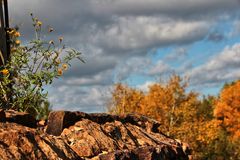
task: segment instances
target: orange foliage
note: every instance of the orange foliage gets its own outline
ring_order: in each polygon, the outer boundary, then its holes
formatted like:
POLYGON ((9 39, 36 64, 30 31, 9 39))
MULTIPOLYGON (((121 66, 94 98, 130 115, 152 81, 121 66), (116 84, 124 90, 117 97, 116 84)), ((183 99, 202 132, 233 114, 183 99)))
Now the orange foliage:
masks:
POLYGON ((129 88, 129 87, 122 84, 116 84, 113 92, 112 93, 112 97, 111 101, 108 106, 109 111, 112 113, 120 114, 131 113, 139 113, 140 105, 140 103, 143 97, 143 93, 142 92, 135 89, 129 88))
POLYGON ((117 114, 136 113, 145 115, 157 120, 162 124, 159 128, 160 131, 174 138, 179 139, 189 144, 193 150, 193 153, 196 159, 210 159, 227 158, 231 157, 233 159, 240 156, 238 151, 240 146, 239 141, 235 141, 240 137, 240 81, 224 88, 221 93, 219 98, 211 96, 205 97, 201 100, 198 99, 198 94, 195 92, 187 92, 186 89, 188 83, 176 75, 172 75, 167 83, 156 83, 150 86, 148 92, 143 92, 139 90, 131 88, 126 85, 120 84, 116 84, 112 94, 112 98, 109 104, 109 112, 117 114))
POLYGON ((215 120, 210 120, 212 121, 204 121, 197 123, 199 124, 199 128, 198 129, 199 133, 198 133, 197 137, 196 141, 197 140, 203 144, 205 145, 209 145, 212 141, 218 140, 219 136, 219 122, 215 120))
POLYGON ((232 136, 233 140, 239 139, 240 137, 240 81, 237 81, 237 82, 225 87, 222 91, 219 98, 216 102, 216 107, 214 111, 214 116, 218 119, 224 129, 225 128, 232 136))
POLYGON ((139 90, 130 88, 121 84, 117 84, 112 94, 112 97, 110 105, 110 112, 119 114, 128 113, 137 113, 146 115, 157 120, 162 124, 161 131, 162 131, 169 135, 175 135, 175 131, 174 127, 178 127, 182 126, 181 123, 186 122, 193 123, 194 119, 198 102, 197 98, 197 94, 193 92, 187 93, 186 92, 187 83, 182 80, 179 76, 175 75, 170 78, 170 79, 166 84, 160 83, 154 84, 149 87, 149 92, 145 93, 145 94, 139 90))
POLYGON ((188 93, 187 94, 185 90, 187 86, 187 82, 182 82, 182 80, 179 76, 174 75, 170 79, 166 84, 160 84, 162 83, 154 84, 149 87, 149 92, 145 96, 141 103, 141 113, 149 116, 156 119, 162 123, 161 131, 162 131, 169 135, 176 135, 175 127, 180 127, 183 122, 193 122, 196 112, 196 107, 198 103, 197 98, 197 94, 192 92, 188 93))

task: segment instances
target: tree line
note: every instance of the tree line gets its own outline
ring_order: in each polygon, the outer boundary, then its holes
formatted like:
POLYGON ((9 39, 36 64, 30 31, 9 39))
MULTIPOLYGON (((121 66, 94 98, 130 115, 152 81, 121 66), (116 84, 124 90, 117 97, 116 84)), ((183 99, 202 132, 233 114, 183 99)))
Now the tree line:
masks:
POLYGON ((161 82, 150 85, 148 91, 144 92, 138 89, 129 87, 129 86, 119 83, 114 86, 114 90, 112 92, 112 96, 108 104, 108 112, 116 114, 122 114, 135 113, 145 115, 158 120, 161 124, 158 130, 171 137, 188 143, 193 151, 194 159, 238 159, 240 155, 240 80, 224 85, 218 96, 203 96, 203 98, 199 98, 199 93, 192 91, 187 91, 188 87, 188 81, 183 79, 177 75, 172 75, 166 83, 161 83, 161 82))

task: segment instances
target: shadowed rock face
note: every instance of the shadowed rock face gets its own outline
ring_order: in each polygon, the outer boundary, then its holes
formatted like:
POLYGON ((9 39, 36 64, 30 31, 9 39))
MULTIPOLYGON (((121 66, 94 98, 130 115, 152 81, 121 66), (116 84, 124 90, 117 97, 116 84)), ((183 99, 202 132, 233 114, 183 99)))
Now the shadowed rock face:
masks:
POLYGON ((87 119, 93 122, 97 123, 101 125, 106 123, 109 122, 109 123, 117 121, 124 123, 130 123, 136 126, 143 128, 149 132, 159 132, 158 128, 160 125, 160 123, 152 119, 143 116, 131 114, 119 116, 117 115, 112 115, 104 113, 96 113, 88 114, 83 112, 79 112, 59 111, 53 111, 55 112, 51 112, 48 118, 48 124, 46 132, 53 135, 57 136, 61 135, 62 132, 64 128, 68 128, 70 126, 74 125, 75 123, 84 119, 87 119))
POLYGON ((13 110, 6 110, 0 109, 0 122, 7 122, 5 121, 10 122, 17 123, 28 127, 35 128, 37 127, 37 120, 32 116, 28 113, 21 112, 17 112, 13 110))
POLYGON ((21 113, 14 111, 7 111, 5 112, 1 110, 1 112, 6 114, 0 114, 0 119, 4 120, 0 124, 0 160, 16 160, 20 159, 25 160, 43 160, 47 159, 54 160, 58 159, 58 158, 66 160, 76 160, 81 159, 69 146, 63 139, 52 136, 44 133, 43 129, 39 128, 31 128, 26 126, 37 127, 37 120, 32 121, 30 117, 28 123, 25 118, 30 116, 27 114, 21 113))
MULTIPOLYGON (((169 138, 158 132, 159 123, 156 121, 143 116, 135 115, 126 115, 120 116, 105 114, 88 114, 81 112, 64 112, 66 111, 51 112, 48 121, 48 125, 39 127, 31 128, 27 127, 29 124, 18 124, 18 121, 8 122, 10 117, 6 118, 6 113, 0 110, 0 159, 6 160, 9 159, 48 159, 53 160, 57 159, 70 160, 81 159, 104 160, 168 160, 188 159, 189 149, 186 145, 169 138)), ((14 115, 18 115, 17 111, 14 115)))

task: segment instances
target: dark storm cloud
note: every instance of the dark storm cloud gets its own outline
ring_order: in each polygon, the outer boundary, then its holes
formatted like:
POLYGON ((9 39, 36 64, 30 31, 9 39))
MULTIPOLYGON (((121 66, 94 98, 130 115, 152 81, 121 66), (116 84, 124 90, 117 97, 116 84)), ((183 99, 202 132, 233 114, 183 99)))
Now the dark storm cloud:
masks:
MULTIPOLYGON (((36 1, 25 0, 19 1, 9 0, 11 14, 14 22, 19 23, 23 22, 23 32, 26 37, 31 37, 28 35, 31 28, 29 15, 30 11, 43 20, 45 24, 52 24, 56 31, 56 35, 63 34, 68 44, 72 45, 80 49, 86 45, 102 49, 104 54, 113 55, 121 55, 131 53, 136 54, 141 49, 141 53, 145 54, 150 49, 156 47, 163 47, 167 45, 178 44, 187 44, 204 38, 211 26, 211 21, 202 20, 203 15, 205 18, 213 12, 221 11, 225 12, 234 10, 238 5, 237 1, 233 0, 214 0, 210 1, 204 0, 197 0, 193 1, 183 0, 179 1, 173 0, 167 1, 151 0, 147 1, 139 0, 123 0, 119 1, 113 0, 71 0, 67 1, 61 0, 54 0, 48 1, 46 0, 36 1), (193 20, 185 18, 193 14, 199 16, 193 20), (182 33, 181 36, 177 34, 182 33)), ((90 52, 86 50, 88 54, 95 54, 90 52)))
POLYGON ((116 64, 116 59, 112 58, 114 57, 110 57, 98 56, 96 54, 96 57, 92 57, 85 59, 87 58, 83 59, 87 62, 83 63, 75 62, 70 69, 68 73, 67 71, 64 77, 79 77, 88 76, 92 76, 98 73, 100 72, 98 71, 103 71, 107 70, 111 68, 114 68, 116 64))
POLYGON ((95 0, 90 1, 94 4, 94 11, 103 13, 107 14, 112 13, 120 15, 151 15, 162 14, 168 16, 179 17, 183 17, 187 18, 187 17, 203 15, 205 16, 211 14, 215 14, 219 12, 224 12, 228 11, 232 12, 234 9, 238 9, 240 4, 238 0, 227 0, 229 1, 223 0, 196 0, 192 1, 186 0, 170 0, 166 1, 162 0, 147 0, 149 1, 141 0, 120 0, 122 1, 114 0, 101 0, 103 1, 95 0))
MULTIPOLYGON (((185 19, 189 16, 193 15, 197 15, 198 19, 205 18, 213 12, 219 11, 224 12, 231 11, 238 8, 238 2, 235 0, 213 0, 209 1, 205 0, 200 0, 190 1, 184 0, 178 1, 174 0, 166 1, 153 0, 145 1, 141 0, 136 2, 136 0, 123 0, 119 1, 111 0, 71 0, 67 1, 59 0, 53 0, 49 1, 45 0, 37 1, 38 0, 32 1, 28 0, 18 1, 10 0, 10 11, 12 11, 12 15, 13 21, 26 23, 24 27, 26 31, 30 31, 30 18, 27 16, 31 11, 41 18, 49 24, 53 24, 58 33, 62 33, 73 42, 83 43, 84 40, 87 44, 92 41, 91 36, 96 34, 101 37, 101 42, 96 42, 102 47, 108 47, 114 50, 114 46, 106 46, 102 44, 107 43, 107 38, 103 41, 102 39, 107 32, 112 27, 119 27, 119 29, 127 29, 124 23, 129 23, 124 17, 134 17, 128 20, 133 22, 132 26, 138 28, 138 26, 133 26, 138 24, 138 20, 134 18, 138 16, 143 16, 151 18, 154 17, 161 19, 160 15, 167 17, 171 17, 172 15, 181 16, 177 18, 173 18, 173 22, 177 19, 185 19), (118 18, 123 21, 118 24, 118 18), (79 38, 75 36, 79 34, 79 38), (153 14, 146 14, 150 12, 153 14)), ((158 43, 154 41, 150 47, 167 43, 168 42, 158 43)), ((94 37, 95 39, 99 39, 99 37, 94 37)), ((165 22, 161 21, 159 22, 163 23, 165 22)), ((180 42, 183 39, 179 39, 180 42)), ((190 42, 193 39, 189 39, 190 42)), ((173 41, 169 41, 170 44, 173 41)), ((115 49, 119 49, 119 47, 115 49)))

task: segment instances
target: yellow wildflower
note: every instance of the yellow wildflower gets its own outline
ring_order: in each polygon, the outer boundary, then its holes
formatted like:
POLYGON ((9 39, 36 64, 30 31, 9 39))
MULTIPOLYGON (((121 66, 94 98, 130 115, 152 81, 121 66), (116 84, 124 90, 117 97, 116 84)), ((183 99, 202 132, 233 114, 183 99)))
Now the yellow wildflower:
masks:
POLYGON ((0 72, 4 75, 8 75, 9 73, 10 72, 6 69, 4 69, 0 72))
POLYGON ((55 30, 51 27, 49 27, 48 31, 51 32, 53 32, 55 30))
POLYGON ((11 52, 16 52, 18 50, 15 48, 11 48, 11 52))
POLYGON ((59 63, 60 65, 61 61, 60 59, 56 59, 55 61, 58 65, 59 63))
POLYGON ((10 35, 13 35, 15 32, 15 30, 13 29, 9 30, 6 32, 10 35))
POLYGON ((18 45, 22 42, 20 40, 16 40, 15 43, 17 45, 18 45))
POLYGON ((37 21, 36 25, 40 27, 41 25, 42 27, 42 22, 41 21, 37 21))
POLYGON ((16 37, 20 37, 21 36, 20 32, 15 32, 14 36, 16 37))
POLYGON ((63 36, 59 37, 59 39, 60 44, 63 40, 63 36))
POLYGON ((66 70, 68 69, 68 65, 67 64, 63 64, 62 66, 63 70, 67 71, 66 70))
POLYGON ((58 69, 58 76, 61 76, 63 73, 62 69, 58 69))
POLYGON ((54 42, 55 41, 51 40, 50 39, 49 44, 54 44, 54 42))

